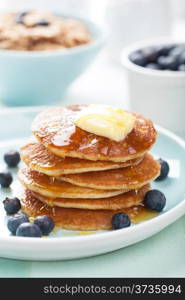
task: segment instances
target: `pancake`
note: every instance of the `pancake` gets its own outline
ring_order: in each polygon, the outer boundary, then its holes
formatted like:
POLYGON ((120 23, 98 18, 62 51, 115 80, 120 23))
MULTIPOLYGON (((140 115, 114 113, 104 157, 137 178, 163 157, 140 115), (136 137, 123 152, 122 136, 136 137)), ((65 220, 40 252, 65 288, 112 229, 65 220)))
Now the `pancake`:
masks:
POLYGON ((105 198, 121 194, 129 190, 99 190, 88 188, 81 187, 65 182, 60 181, 54 178, 55 177, 50 177, 46 175, 32 170, 26 167, 22 167, 19 171, 18 175, 19 179, 24 186, 33 191, 47 197, 58 198, 56 197, 65 198, 105 198))
POLYGON ((128 190, 137 189, 153 180, 159 176, 160 172, 160 164, 153 158, 151 154, 147 153, 139 164, 135 166, 124 168, 113 170, 102 171, 96 172, 91 172, 79 174, 68 175, 64 175, 60 177, 61 180, 80 186, 85 187, 110 190, 111 189, 126 189, 128 190))
POLYGON ((33 195, 42 202, 48 205, 49 206, 53 206, 71 208, 87 209, 96 210, 102 209, 107 210, 116 210, 124 208, 128 208, 133 206, 136 205, 141 204, 147 191, 151 188, 149 184, 144 186, 141 189, 137 190, 133 190, 123 194, 112 197, 100 199, 84 199, 76 198, 78 199, 60 198, 50 198, 42 196, 37 193, 32 192, 33 195))
POLYGON ((155 214, 145 214, 149 211, 140 205, 115 211, 109 210, 92 210, 69 208, 64 208, 53 206, 55 207, 50 207, 40 201, 34 196, 33 196, 32 192, 26 189, 22 197, 21 202, 23 212, 30 216, 35 217, 41 215, 48 215, 53 218, 54 221, 57 226, 69 230, 85 230, 83 231, 90 230, 108 230, 112 228, 111 223, 112 218, 114 214, 118 212, 122 212, 128 214, 132 222, 136 223, 142 220, 147 220, 147 218, 151 218, 151 215, 154 216, 155 214))
POLYGON ((143 156, 152 146, 155 142, 156 138, 156 131, 152 122, 148 119, 138 114, 134 114, 136 118, 135 124, 133 129, 126 137, 123 141, 119 142, 114 141, 107 138, 90 133, 81 129, 74 124, 74 120, 77 114, 77 111, 82 110, 84 106, 77 105, 70 108, 56 107, 50 108, 38 115, 33 122, 32 129, 34 135, 45 147, 58 156, 63 157, 73 157, 95 161, 100 160, 119 162, 123 162, 143 156))
POLYGON ((87 172, 92 171, 115 169, 129 166, 137 164, 142 160, 142 157, 124 162, 120 163, 113 162, 107 161, 93 161, 75 158, 68 157, 64 158, 59 157, 55 155, 49 151, 40 143, 33 142, 29 142, 21 148, 21 158, 27 166, 31 169, 45 174, 49 176, 57 177, 63 174, 71 174, 87 172))

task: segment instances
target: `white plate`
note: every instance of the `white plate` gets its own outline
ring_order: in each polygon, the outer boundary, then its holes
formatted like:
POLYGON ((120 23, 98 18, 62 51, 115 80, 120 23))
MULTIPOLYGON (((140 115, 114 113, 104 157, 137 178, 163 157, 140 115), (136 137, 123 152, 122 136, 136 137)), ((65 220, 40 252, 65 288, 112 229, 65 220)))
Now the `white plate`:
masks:
MULTIPOLYGON (((161 157, 167 160, 170 165, 170 171, 169 178, 161 182, 157 182, 153 183, 153 187, 163 191, 167 199, 167 204, 163 212, 151 220, 120 230, 114 231, 107 231, 95 232, 85 235, 80 232, 74 232, 61 230, 53 234, 48 238, 24 238, 11 236, 8 231, 6 225, 6 215, 1 202, 0 205, 0 257, 23 259, 30 260, 50 260, 71 259, 84 257, 101 254, 125 247, 145 239, 150 236, 158 232, 182 216, 185 212, 185 186, 184 182, 185 174, 185 142, 181 139, 163 128, 157 127, 159 134, 157 142, 151 152, 157 157, 161 157)), ((16 149, 30 136, 30 127, 32 120, 42 108, 21 108, 4 110, 0 112, 0 164, 2 170, 6 167, 3 161, 3 154, 10 148, 16 149)), ((12 194, 16 194, 16 170, 14 170, 14 182, 11 190, 7 189, 1 189, 1 200, 12 194)))

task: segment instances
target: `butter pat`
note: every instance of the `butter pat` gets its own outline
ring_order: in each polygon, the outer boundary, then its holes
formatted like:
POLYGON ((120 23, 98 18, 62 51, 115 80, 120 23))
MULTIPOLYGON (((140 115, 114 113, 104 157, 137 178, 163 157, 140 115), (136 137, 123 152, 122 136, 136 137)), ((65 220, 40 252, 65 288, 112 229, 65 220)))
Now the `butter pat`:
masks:
POLYGON ((110 139, 118 142, 123 140, 133 129, 136 118, 131 114, 122 110, 123 109, 117 109, 113 107, 109 106, 99 105, 91 105, 79 112, 75 120, 75 125, 88 132, 101 136, 106 137, 110 139))

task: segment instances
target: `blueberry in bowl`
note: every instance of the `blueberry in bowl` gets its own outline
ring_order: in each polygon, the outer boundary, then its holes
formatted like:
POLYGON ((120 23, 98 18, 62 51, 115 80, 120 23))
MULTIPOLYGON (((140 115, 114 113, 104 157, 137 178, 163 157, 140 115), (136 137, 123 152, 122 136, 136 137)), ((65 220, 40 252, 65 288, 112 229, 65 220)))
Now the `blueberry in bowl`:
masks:
POLYGON ((133 111, 139 111, 141 114, 146 115, 156 123, 178 134, 184 134, 185 123, 184 112, 185 106, 184 102, 185 96, 185 41, 173 38, 155 38, 136 42, 124 48, 121 53, 121 62, 125 72, 128 89, 128 95, 130 106, 133 111))
POLYGON ((146 47, 139 49, 136 50, 130 53, 129 58, 131 62, 141 67, 144 67, 149 68, 155 70, 161 70, 166 71, 164 70, 177 71, 185 71, 184 67, 180 67, 185 64, 185 44, 172 44, 174 45, 169 44, 171 45, 156 46, 146 47))
POLYGON ((147 62, 147 58, 145 56, 142 52, 143 51, 136 51, 132 53, 131 53, 129 57, 131 61, 135 64, 139 66, 143 66, 142 67, 146 66, 147 62))

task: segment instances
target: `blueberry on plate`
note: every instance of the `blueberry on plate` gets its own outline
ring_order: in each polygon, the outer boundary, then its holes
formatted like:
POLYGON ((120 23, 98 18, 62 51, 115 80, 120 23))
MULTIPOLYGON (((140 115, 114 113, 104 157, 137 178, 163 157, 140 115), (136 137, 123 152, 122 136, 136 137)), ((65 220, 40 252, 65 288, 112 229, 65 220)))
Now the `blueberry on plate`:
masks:
POLYGON ((170 168, 169 169, 169 164, 164 160, 160 158, 158 161, 160 163, 161 167, 160 175, 154 180, 159 181, 163 180, 168 176, 170 168))
POLYGON ((173 56, 160 56, 157 60, 157 64, 162 68, 160 69, 176 70, 178 68, 178 64, 177 59, 173 56))
POLYGON ((22 214, 15 214, 9 217, 8 219, 7 226, 10 232, 14 235, 16 234, 16 231, 20 224, 24 223, 29 222, 29 218, 24 214, 20 213, 22 214))
POLYGON ((128 215, 124 213, 119 213, 115 214, 112 218, 112 229, 120 229, 128 227, 132 224, 131 223, 130 219, 128 215))
POLYGON ((19 225, 16 231, 16 236, 25 237, 41 237, 42 235, 42 233, 40 229, 37 225, 32 223, 26 222, 27 223, 23 223, 19 225))
POLYGON ((6 214, 14 214, 18 212, 21 208, 21 204, 19 199, 15 197, 13 198, 9 198, 7 196, 3 202, 5 211, 8 213, 6 214))
POLYGON ((147 68, 154 70, 161 70, 161 68, 158 64, 154 63, 150 63, 146 65, 146 69, 147 68))
POLYGON ((142 66, 144 67, 147 63, 147 59, 146 58, 141 51, 136 51, 132 52, 129 56, 129 60, 130 58, 131 62, 137 65, 142 66))
POLYGON ((145 206, 146 207, 152 210, 155 210, 159 212, 162 211, 166 204, 166 198, 164 194, 160 191, 155 189, 148 191, 145 195, 143 203, 145 206))
POLYGON ((1 172, 0 175, 0 185, 5 188, 8 188, 11 184, 13 180, 13 178, 10 172, 1 172))
POLYGON ((9 167, 16 167, 20 161, 20 155, 18 151, 12 150, 4 154, 4 160, 8 166, 9 167))
POLYGON ((43 235, 47 235, 53 230, 55 225, 53 219, 50 217, 46 215, 42 215, 44 216, 39 216, 35 218, 34 223, 35 224, 38 226, 39 226, 40 230, 41 230, 43 235))

